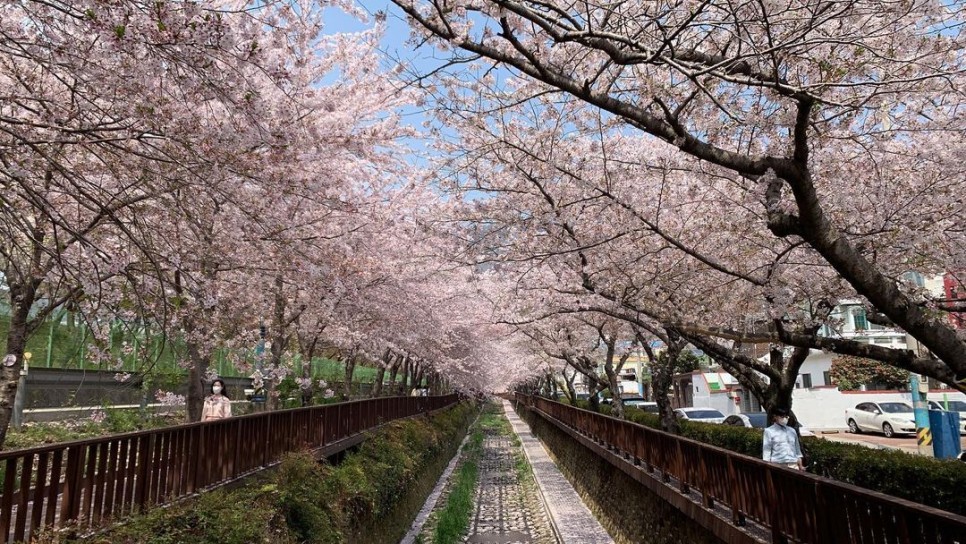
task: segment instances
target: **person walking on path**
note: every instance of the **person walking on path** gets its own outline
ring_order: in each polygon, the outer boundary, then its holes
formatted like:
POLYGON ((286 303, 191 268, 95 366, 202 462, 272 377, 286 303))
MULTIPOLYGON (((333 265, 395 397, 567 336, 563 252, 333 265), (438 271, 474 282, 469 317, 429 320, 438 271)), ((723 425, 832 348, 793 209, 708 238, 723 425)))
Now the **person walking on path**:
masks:
POLYGON ((205 398, 201 419, 203 421, 208 421, 226 418, 231 416, 231 407, 230 400, 225 393, 225 387, 224 382, 220 379, 215 379, 211 385, 211 394, 205 398))
POLYGON ((764 430, 763 443, 763 460, 797 470, 804 470, 803 457, 799 437, 796 429, 788 425, 789 419, 787 410, 778 409, 774 412, 773 424, 764 430))

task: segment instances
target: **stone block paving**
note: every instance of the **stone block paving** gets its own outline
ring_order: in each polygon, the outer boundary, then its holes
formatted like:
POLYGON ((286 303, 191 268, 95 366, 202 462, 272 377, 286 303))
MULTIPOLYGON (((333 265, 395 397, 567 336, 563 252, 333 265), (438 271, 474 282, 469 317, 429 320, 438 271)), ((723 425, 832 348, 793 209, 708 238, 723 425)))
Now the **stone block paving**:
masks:
POLYGON ((548 513, 543 504, 532 478, 521 476, 516 467, 515 457, 523 454, 508 436, 489 432, 484 436, 483 449, 479 464, 480 469, 474 515, 465 542, 472 544, 511 544, 524 543, 543 544, 557 543, 548 513))
POLYGON ((504 399, 503 403, 504 411, 514 432, 519 438, 533 472, 534 477, 551 518, 558 541, 567 544, 610 544, 614 541, 589 510, 571 484, 560 471, 540 442, 532 433, 528 425, 517 416, 510 403, 504 399))
MULTIPOLYGON (((469 544, 611 544, 613 540, 593 516, 525 423, 517 417, 510 404, 504 401, 502 407, 514 433, 510 435, 497 429, 486 428, 478 465, 479 469, 478 480, 472 515, 464 543, 469 544), (518 460, 530 464, 530 471, 518 470, 518 460)), ((400 544, 429 543, 433 541, 434 512, 444 506, 452 481, 441 481, 409 533, 400 544)), ((446 473, 454 472, 452 465, 446 473)))

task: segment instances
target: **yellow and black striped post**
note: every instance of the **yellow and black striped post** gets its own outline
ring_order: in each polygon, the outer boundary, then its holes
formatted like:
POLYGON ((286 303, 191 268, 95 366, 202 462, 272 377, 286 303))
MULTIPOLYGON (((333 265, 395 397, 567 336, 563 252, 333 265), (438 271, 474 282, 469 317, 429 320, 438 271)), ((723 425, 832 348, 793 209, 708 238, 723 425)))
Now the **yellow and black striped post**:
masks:
POLYGON ((924 397, 921 393, 918 375, 914 373, 910 373, 910 390, 912 398, 917 438, 919 453, 923 455, 933 455, 933 439, 930 427, 928 408, 924 397))

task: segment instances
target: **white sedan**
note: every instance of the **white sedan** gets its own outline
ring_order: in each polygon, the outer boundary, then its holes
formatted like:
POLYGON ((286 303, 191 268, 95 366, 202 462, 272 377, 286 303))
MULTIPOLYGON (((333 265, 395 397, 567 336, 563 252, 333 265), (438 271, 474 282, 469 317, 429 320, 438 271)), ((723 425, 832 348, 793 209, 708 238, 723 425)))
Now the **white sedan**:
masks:
POLYGON ((846 422, 851 432, 856 433, 866 431, 881 432, 890 438, 897 434, 915 434, 916 428, 912 405, 902 402, 866 402, 858 404, 854 409, 846 409, 846 422))
POLYGON ((675 415, 680 419, 710 423, 721 423, 725 420, 725 415, 716 409, 699 407, 685 407, 683 408, 678 408, 674 410, 675 415))

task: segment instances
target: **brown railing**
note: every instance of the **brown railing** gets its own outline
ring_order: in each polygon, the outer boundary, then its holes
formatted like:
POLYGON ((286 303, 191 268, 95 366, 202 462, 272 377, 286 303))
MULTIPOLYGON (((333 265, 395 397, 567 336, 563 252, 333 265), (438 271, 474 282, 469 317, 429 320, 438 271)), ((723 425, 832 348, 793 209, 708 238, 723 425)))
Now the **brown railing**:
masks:
POLYGON ((3 483, 0 504, 0 542, 25 541, 39 529, 72 525, 82 527, 98 525, 151 504, 164 503, 235 479, 277 463, 285 452, 296 450, 320 450, 388 421, 428 412, 449 406, 458 400, 457 395, 433 397, 390 397, 248 415, 212 422, 189 424, 16 451, 0 452, 0 479, 3 483))
POLYGON ((664 483, 674 482, 682 494, 694 496, 705 509, 726 508, 734 525, 740 526, 751 520, 768 531, 773 542, 884 544, 966 544, 966 518, 919 504, 814 475, 781 467, 750 457, 633 423, 541 398, 517 394, 516 400, 574 430, 621 456, 631 457, 641 468, 625 463, 635 470, 646 471, 664 483))

